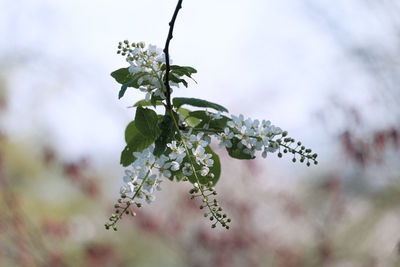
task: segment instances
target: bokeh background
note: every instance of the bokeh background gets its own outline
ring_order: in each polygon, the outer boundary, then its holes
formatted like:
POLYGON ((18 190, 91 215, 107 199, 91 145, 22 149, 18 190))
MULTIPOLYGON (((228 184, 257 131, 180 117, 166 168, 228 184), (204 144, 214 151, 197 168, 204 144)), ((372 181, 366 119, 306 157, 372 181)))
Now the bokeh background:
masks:
POLYGON ((233 220, 231 230, 212 229, 188 194, 189 184, 165 181, 156 201, 140 210, 135 218, 122 220, 118 232, 106 231, 104 225, 118 196, 124 170, 119 164, 120 153, 124 146, 123 129, 134 118, 134 110, 128 107, 144 96, 131 89, 121 101, 117 96, 119 87, 109 75, 115 69, 126 66, 124 59, 116 54, 117 42, 127 39, 164 46, 170 19, 177 1, 168 0, 124 1, 0 0, 0 266, 196 266, 360 267, 400 266, 400 155, 399 151, 400 109, 400 2, 396 0, 312 0, 184 1, 177 20, 170 51, 174 64, 194 66, 199 71, 190 87, 175 90, 175 95, 202 98, 224 105, 234 114, 242 113, 254 119, 269 119, 319 154, 319 165, 310 167, 292 162, 290 157, 278 159, 273 155, 252 161, 230 159, 222 149, 216 151, 221 155, 223 173, 217 188, 221 202, 233 220))

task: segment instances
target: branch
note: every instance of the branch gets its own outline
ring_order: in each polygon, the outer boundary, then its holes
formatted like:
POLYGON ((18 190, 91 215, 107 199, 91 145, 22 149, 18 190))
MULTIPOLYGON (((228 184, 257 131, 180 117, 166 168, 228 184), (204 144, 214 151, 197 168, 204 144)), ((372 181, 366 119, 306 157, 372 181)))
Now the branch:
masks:
POLYGON ((169 27, 170 25, 169 31, 164 50, 162 51, 165 53, 166 67, 165 85, 166 89, 166 96, 167 108, 172 111, 171 98, 170 100, 171 94, 171 89, 169 83, 170 62, 169 61, 169 44, 171 40, 173 37, 173 30, 176 18, 180 9, 181 9, 183 0, 179 0, 176 7, 172 18, 170 22, 169 23, 169 27))

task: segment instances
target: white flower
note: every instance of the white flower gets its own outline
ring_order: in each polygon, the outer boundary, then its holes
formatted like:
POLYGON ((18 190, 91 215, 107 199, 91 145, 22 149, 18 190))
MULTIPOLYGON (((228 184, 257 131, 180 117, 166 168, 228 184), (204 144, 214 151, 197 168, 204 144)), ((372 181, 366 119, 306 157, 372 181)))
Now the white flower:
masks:
POLYGON ((120 194, 129 194, 134 192, 135 186, 132 182, 129 182, 127 183, 120 188, 120 194))
POLYGON ((211 118, 211 120, 221 119, 222 118, 221 113, 219 110, 215 115, 215 113, 211 113, 206 110, 205 113, 205 114, 211 118))
POLYGON ((150 55, 154 55, 157 56, 161 54, 161 49, 159 48, 157 48, 157 46, 149 44, 148 49, 148 51, 150 55))
POLYGON ((127 174, 123 177, 123 181, 126 183, 130 182, 134 182, 137 178, 137 173, 135 172, 130 171, 132 170, 125 170, 125 174, 127 174))
POLYGON ((248 146, 249 143, 250 145, 250 137, 251 133, 247 127, 246 126, 242 126, 240 130, 240 134, 236 134, 236 137, 241 140, 241 142, 244 146, 248 146))
POLYGON ((151 193, 152 190, 151 190, 153 186, 156 181, 156 177, 158 177, 154 174, 150 176, 149 176, 144 183, 142 187, 142 189, 150 193, 151 193))
POLYGON ((193 145, 205 147, 208 146, 209 143, 206 141, 202 139, 204 134, 204 132, 200 132, 196 135, 198 136, 192 135, 190 137, 190 142, 194 143, 193 144, 193 145))
POLYGON ((140 87, 139 90, 143 92, 146 92, 145 99, 145 100, 147 103, 150 99, 152 95, 152 90, 153 90, 150 86, 148 87, 140 87))
MULTIPOLYGON (((193 128, 190 128, 188 132, 186 133, 182 131, 180 133, 188 149, 191 149, 193 146, 191 142, 190 143, 190 138, 193 128)), ((179 114, 180 118, 179 117, 180 121, 184 121, 184 119, 181 114, 179 114)))
POLYGON ((171 171, 170 173, 169 169, 171 166, 172 165, 171 162, 168 162, 166 161, 170 159, 164 155, 160 155, 162 156, 156 160, 155 165, 155 166, 159 168, 160 177, 162 175, 168 178, 171 176, 171 171))
POLYGON ((180 169, 180 164, 176 161, 172 161, 171 163, 171 167, 170 167, 172 171, 176 171, 180 169))
POLYGON ((169 158, 172 159, 177 159, 182 160, 186 155, 184 147, 182 145, 178 147, 177 148, 176 141, 172 141, 171 143, 167 144, 167 148, 168 147, 172 150, 170 154, 169 153, 169 158))
POLYGON ((155 196, 151 194, 145 194, 145 201, 149 204, 155 200, 155 196))
POLYGON ((230 139, 232 139, 234 136, 235 135, 231 132, 230 131, 228 127, 227 126, 224 130, 224 132, 219 134, 218 137, 219 140, 221 141, 219 145, 220 147, 225 145, 228 148, 232 147, 232 143, 230 139))
POLYGON ((232 119, 232 121, 228 121, 227 125, 231 128, 240 129, 243 125, 244 121, 244 117, 241 113, 238 118, 237 116, 231 115, 232 119))
POLYGON ((206 166, 204 166, 202 167, 200 172, 201 176, 206 176, 209 172, 209 168, 206 166))
POLYGON ((211 160, 212 154, 204 154, 202 159, 201 162, 204 165, 210 167, 212 167, 214 162, 212 158, 211 160))
POLYGON ((199 164, 201 163, 204 156, 205 148, 201 146, 197 146, 197 148, 196 149, 192 149, 192 152, 194 156, 197 163, 199 164))
POLYGON ((185 163, 184 167, 182 169, 182 173, 187 176, 191 176, 193 173, 191 164, 187 163, 185 163))

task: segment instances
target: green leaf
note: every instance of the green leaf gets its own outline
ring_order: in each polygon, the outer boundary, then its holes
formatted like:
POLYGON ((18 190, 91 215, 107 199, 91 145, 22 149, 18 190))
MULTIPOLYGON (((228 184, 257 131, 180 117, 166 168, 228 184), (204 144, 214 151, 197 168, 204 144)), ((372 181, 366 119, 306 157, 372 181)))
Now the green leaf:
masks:
MULTIPOLYGON (((172 118, 169 114, 165 114, 162 120, 159 124, 159 129, 160 127, 161 132, 158 138, 156 139, 155 144, 155 148, 153 152, 154 156, 159 156, 164 153, 166 149, 166 145, 174 139, 175 131, 175 127, 174 122, 172 118)), ((178 114, 174 114, 174 116, 177 115, 178 114)))
POLYGON ((219 111, 224 112, 228 112, 228 110, 224 107, 218 104, 210 102, 205 100, 194 98, 193 98, 178 97, 173 99, 173 105, 177 108, 185 104, 198 107, 208 108, 212 108, 219 111))
POLYGON ((176 73, 181 76, 186 75, 186 76, 191 77, 191 74, 196 73, 197 73, 197 70, 191 67, 186 66, 172 65, 171 64, 170 68, 172 72, 176 73), (183 75, 180 75, 181 74, 183 75))
POLYGON ((127 144, 127 145, 124 149, 121 154, 121 158, 120 163, 125 167, 132 163, 135 159, 134 155, 133 157, 133 152, 140 152, 144 149, 151 145, 155 140, 155 138, 150 136, 146 136, 141 133, 136 127, 136 121, 131 121, 126 128, 125 133, 125 140, 127 144))
POLYGON ((136 128, 137 128, 140 133, 153 139, 154 140, 159 136, 160 132, 160 130, 158 126, 158 120, 157 113, 153 110, 145 108, 141 107, 143 106, 138 106, 136 110, 135 121, 136 128))
POLYGON ((186 81, 186 80, 179 78, 173 75, 173 73, 169 73, 169 80, 171 81, 180 84, 178 83, 183 83, 183 84, 187 89, 188 83, 186 81))
POLYGON ((120 163, 122 166, 126 167, 128 166, 135 161, 135 157, 133 156, 133 152, 135 151, 131 151, 130 147, 128 146, 126 146, 122 152, 121 154, 120 163))
POLYGON ((226 149, 229 155, 233 158, 245 160, 252 159, 256 158, 255 157, 243 152, 243 148, 238 148, 238 143, 239 145, 240 141, 238 138, 235 137, 231 139, 232 145, 231 149, 226 147, 226 149))
POLYGON ((132 82, 133 81, 128 81, 128 82, 123 84, 121 87, 120 91, 119 92, 119 99, 123 97, 128 87, 131 86, 132 82))
POLYGON ((135 125, 135 121, 131 121, 127 126, 125 130, 125 140, 127 144, 128 144, 131 139, 136 135, 140 133, 137 129, 135 125))
MULTIPOLYGON (((143 99, 144 100, 141 100, 135 103, 132 107, 145 106, 150 106, 154 105, 150 102, 151 101, 147 102, 143 99)), ((164 105, 162 101, 157 100, 155 104, 156 104, 156 106, 164 105)))
POLYGON ((111 73, 111 75, 118 83, 123 84, 124 84, 131 80, 132 77, 128 69, 129 68, 121 68, 111 73))
POLYGON ((201 121, 201 120, 195 117, 193 117, 189 116, 189 115, 191 111, 187 109, 180 107, 177 111, 178 113, 182 115, 188 125, 189 126, 193 128, 197 126, 201 121))

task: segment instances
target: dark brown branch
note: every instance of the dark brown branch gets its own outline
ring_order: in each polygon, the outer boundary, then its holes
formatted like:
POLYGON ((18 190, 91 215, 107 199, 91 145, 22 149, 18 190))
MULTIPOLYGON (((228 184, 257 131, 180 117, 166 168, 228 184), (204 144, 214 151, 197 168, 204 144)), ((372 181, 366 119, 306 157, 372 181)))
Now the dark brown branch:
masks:
POLYGON ((172 111, 172 106, 170 96, 171 98, 171 89, 169 83, 170 62, 169 61, 169 46, 170 42, 173 37, 173 30, 176 18, 177 18, 178 13, 182 6, 182 1, 184 0, 179 0, 176 7, 172 18, 170 22, 169 23, 169 31, 164 50, 166 63, 165 85, 166 89, 166 96, 167 108, 172 111))

